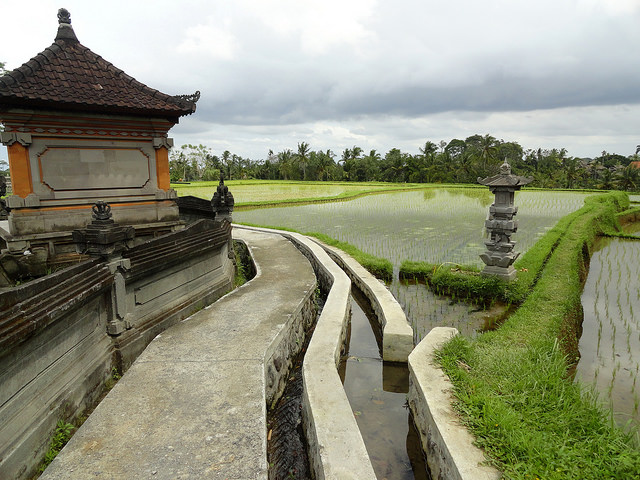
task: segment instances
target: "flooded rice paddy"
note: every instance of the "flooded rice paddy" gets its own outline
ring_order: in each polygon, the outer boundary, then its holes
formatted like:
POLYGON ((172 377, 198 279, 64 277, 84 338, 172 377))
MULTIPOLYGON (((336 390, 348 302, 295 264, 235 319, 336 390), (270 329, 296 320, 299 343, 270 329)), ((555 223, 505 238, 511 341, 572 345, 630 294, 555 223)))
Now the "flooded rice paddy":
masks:
MULTIPOLYGON (((488 189, 442 187, 414 191, 377 194, 342 202, 260 209, 234 212, 234 221, 265 226, 283 227, 302 232, 319 232, 341 241, 347 242, 367 253, 388 259, 397 267, 405 260, 439 263, 450 262, 460 264, 482 265, 479 255, 484 249, 484 224, 493 196, 488 189)), ((395 279, 389 287, 405 311, 414 329, 415 340, 420 341, 434 326, 454 326, 463 334, 473 336, 489 322, 493 314, 485 312, 482 308, 435 295, 423 285, 409 284, 395 279)), ((513 238, 517 242, 515 251, 525 252, 562 217, 582 207, 586 194, 577 192, 523 191, 516 194, 519 228, 513 238)))
MULTIPOLYGON (((319 232, 341 241, 347 242, 370 254, 388 259, 398 267, 403 260, 424 261, 433 263, 452 262, 462 264, 481 265, 479 255, 484 249, 484 224, 493 196, 488 190, 467 188, 432 188, 423 190, 370 195, 348 201, 286 207, 268 208, 234 212, 233 217, 236 222, 287 228, 302 232, 319 232)), ((517 193, 519 230, 515 237, 517 251, 524 252, 563 216, 581 207, 587 194, 570 192, 549 192, 527 191, 517 193)))
POLYGON ((592 384, 603 402, 611 405, 617 424, 640 427, 640 386, 637 381, 640 369, 640 241, 611 238, 602 238, 592 256, 589 273, 582 295, 582 303, 584 312, 583 331, 579 346, 581 358, 577 367, 576 377, 585 384, 592 384))

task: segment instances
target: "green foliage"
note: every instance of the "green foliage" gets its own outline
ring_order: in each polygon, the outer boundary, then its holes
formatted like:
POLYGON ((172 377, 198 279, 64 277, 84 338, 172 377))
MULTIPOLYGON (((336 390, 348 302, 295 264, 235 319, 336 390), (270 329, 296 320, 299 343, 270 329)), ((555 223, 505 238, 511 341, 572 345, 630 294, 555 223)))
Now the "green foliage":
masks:
POLYGON ((500 140, 488 134, 482 135, 476 134, 463 139, 453 139, 449 142, 441 141, 438 145, 428 140, 414 153, 404 152, 397 148, 390 149, 386 154, 371 149, 367 155, 362 147, 356 146, 344 150, 339 161, 331 150, 314 151, 307 142, 298 142, 296 151, 288 148, 276 153, 270 150, 266 159, 250 159, 225 151, 217 156, 205 145, 186 145, 173 149, 170 156, 170 174, 172 180, 194 181, 210 178, 206 173, 217 169, 223 172, 226 179, 250 179, 308 181, 346 181, 361 182, 380 181, 398 183, 410 182, 423 183, 477 183, 477 178, 495 174, 500 163, 507 160, 519 175, 534 176, 534 186, 544 188, 595 188, 601 190, 617 189, 632 191, 640 191, 640 170, 630 163, 640 160, 638 153, 626 156, 604 152, 594 159, 571 157, 565 149, 523 149, 517 142, 500 140))
POLYGON ((241 256, 238 251, 235 251, 236 269, 236 273, 234 279, 234 287, 238 287, 245 284, 248 280, 247 281, 247 276, 245 271, 246 269, 241 256))
POLYGON ((42 463, 39 468, 39 472, 43 472, 54 459, 70 439, 75 428, 73 425, 62 420, 59 420, 48 450, 42 463))
POLYGON ((522 261, 533 269, 537 282, 528 276, 523 283, 531 289, 520 308, 497 330, 480 335, 475 339, 457 338, 444 346, 439 355, 439 361, 453 382, 460 412, 493 463, 504 472, 506 478, 543 478, 547 479, 584 478, 638 478, 640 470, 640 451, 635 448, 630 435, 613 425, 608 415, 598 404, 593 394, 568 378, 568 367, 576 360, 580 298, 585 271, 585 257, 597 234, 617 227, 615 213, 628 207, 628 196, 616 193, 589 198, 584 207, 567 218, 540 240, 544 244, 522 261))

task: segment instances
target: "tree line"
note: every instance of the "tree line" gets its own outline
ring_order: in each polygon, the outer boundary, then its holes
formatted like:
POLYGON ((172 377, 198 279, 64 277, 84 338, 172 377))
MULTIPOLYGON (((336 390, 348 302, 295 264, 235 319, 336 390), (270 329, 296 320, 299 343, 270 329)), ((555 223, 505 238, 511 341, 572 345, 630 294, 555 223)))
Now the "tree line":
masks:
POLYGON ((299 142, 296 150, 286 149, 276 153, 269 149, 266 159, 253 160, 225 151, 219 156, 203 145, 185 145, 172 149, 170 156, 170 171, 172 181, 218 180, 220 173, 227 179, 251 179, 317 181, 372 181, 420 183, 477 183, 477 178, 496 174, 500 165, 507 159, 515 174, 534 177, 533 186, 545 188, 575 188, 616 189, 631 191, 640 190, 640 144, 634 154, 626 156, 604 151, 596 158, 581 158, 570 156, 566 149, 524 149, 516 142, 506 142, 489 135, 475 135, 462 140, 456 139, 436 143, 428 141, 413 154, 393 148, 384 155, 374 149, 367 152, 357 146, 345 149, 340 156, 329 150, 312 150, 307 142, 299 142))

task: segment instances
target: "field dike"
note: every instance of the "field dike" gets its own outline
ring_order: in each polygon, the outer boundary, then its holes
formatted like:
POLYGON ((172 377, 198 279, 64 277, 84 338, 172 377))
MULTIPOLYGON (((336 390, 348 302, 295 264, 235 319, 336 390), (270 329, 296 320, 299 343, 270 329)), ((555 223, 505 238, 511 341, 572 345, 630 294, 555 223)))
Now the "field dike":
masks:
POLYGON ((584 207, 563 219, 518 262, 521 278, 504 294, 506 298, 522 299, 522 305, 500 328, 471 339, 455 336, 436 353, 436 358, 452 382, 456 408, 476 439, 476 444, 485 450, 492 464, 503 472, 504 478, 563 478, 640 478, 640 453, 631 436, 614 425, 606 411, 589 390, 571 380, 571 367, 576 361, 582 314, 580 296, 588 268, 591 249, 597 236, 620 231, 615 215, 629 207, 627 194, 617 192, 587 198, 584 207))

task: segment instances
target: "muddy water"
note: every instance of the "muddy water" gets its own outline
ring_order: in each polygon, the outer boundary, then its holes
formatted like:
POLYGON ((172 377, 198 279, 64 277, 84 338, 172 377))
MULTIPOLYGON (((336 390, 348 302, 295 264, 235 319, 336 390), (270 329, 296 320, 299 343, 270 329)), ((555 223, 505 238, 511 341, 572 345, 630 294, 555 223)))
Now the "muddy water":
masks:
POLYGON ((640 427, 640 386, 637 380, 640 370, 640 241, 607 238, 601 240, 591 259, 589 274, 582 295, 582 303, 584 312, 583 331, 579 346, 581 358, 577 367, 576 378, 588 385, 593 384, 602 402, 611 406, 618 424, 640 427))
POLYGON ((373 465, 378 480, 425 480, 430 479, 420 445, 419 438, 412 421, 407 404, 408 380, 408 370, 406 365, 384 363, 381 359, 379 344, 370 321, 374 314, 370 310, 367 302, 360 292, 354 291, 351 304, 352 312, 350 337, 348 355, 340 365, 340 373, 348 397, 373 465))

